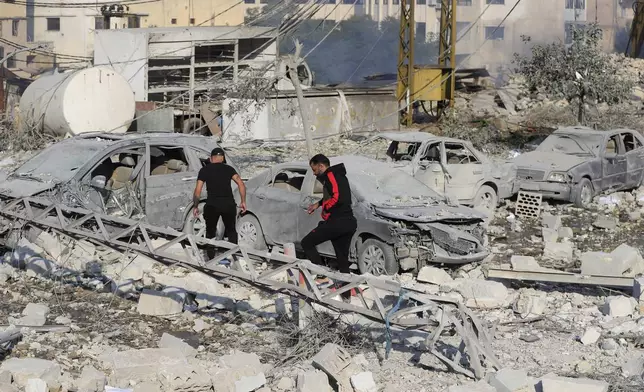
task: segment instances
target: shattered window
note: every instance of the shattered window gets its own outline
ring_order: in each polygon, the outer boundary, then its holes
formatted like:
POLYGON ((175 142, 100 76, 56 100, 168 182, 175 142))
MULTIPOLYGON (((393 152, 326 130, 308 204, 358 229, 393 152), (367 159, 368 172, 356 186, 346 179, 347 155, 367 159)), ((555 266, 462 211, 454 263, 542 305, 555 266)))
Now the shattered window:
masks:
POLYGON ((537 151, 546 152, 557 152, 561 153, 585 155, 590 154, 597 155, 600 150, 603 137, 593 134, 589 135, 577 134, 553 134, 549 136, 538 146, 537 151))
POLYGON ((408 143, 404 142, 392 141, 389 146, 387 152, 387 156, 396 161, 404 160, 411 161, 416 154, 421 143, 408 143))
POLYGON ((441 154, 440 143, 434 143, 428 147, 425 153, 421 159, 423 161, 436 162, 440 162, 441 160, 441 154))
POLYGON ((361 198, 371 203, 378 204, 399 204, 414 200, 423 202, 443 200, 441 196, 423 183, 411 176, 398 170, 383 170, 379 167, 378 170, 373 172, 349 173, 348 176, 352 190, 361 198))
POLYGON ((183 147, 175 148, 177 147, 153 147, 150 148, 150 163, 151 175, 163 175, 189 171, 189 164, 183 147))
POLYGON ((445 143, 445 148, 447 160, 447 164, 463 164, 480 163, 479 161, 470 150, 461 144, 455 143, 445 143))
POLYGON ((296 169, 286 169, 282 170, 271 180, 273 188, 281 189, 292 192, 300 192, 303 184, 304 179, 306 174, 306 170, 296 169))
POLYGON ((59 143, 51 146, 41 152, 33 158, 29 160, 15 171, 14 175, 18 177, 32 178, 38 180, 51 180, 66 181, 72 178, 76 174, 77 170, 90 161, 93 156, 98 152, 104 149, 109 144, 97 143, 59 143))
POLYGON ((642 145, 640 142, 633 134, 629 133, 623 133, 622 136, 625 149, 625 152, 629 152, 642 147, 642 145))

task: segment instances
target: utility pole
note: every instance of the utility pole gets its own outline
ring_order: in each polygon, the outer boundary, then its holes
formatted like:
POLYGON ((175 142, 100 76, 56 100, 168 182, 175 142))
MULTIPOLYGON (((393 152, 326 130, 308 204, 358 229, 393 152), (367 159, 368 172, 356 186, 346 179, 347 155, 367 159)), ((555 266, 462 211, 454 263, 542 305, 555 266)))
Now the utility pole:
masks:
POLYGON ((302 48, 302 44, 295 38, 295 53, 288 56, 287 63, 288 71, 288 75, 292 82, 297 96, 303 127, 304 135, 306 140, 307 154, 310 159, 313 155, 313 144, 311 134, 310 135, 311 130, 309 122, 304 110, 304 98, 297 71, 299 66, 303 63, 303 59, 300 57, 302 48))

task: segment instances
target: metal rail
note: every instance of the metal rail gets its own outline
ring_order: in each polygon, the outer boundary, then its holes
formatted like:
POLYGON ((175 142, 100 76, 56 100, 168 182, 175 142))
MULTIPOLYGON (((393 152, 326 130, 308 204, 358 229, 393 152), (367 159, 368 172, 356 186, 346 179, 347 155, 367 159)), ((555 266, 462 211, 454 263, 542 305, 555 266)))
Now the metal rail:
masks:
POLYGON ((358 313, 374 321, 406 328, 431 330, 427 340, 427 348, 443 362, 454 370, 474 378, 483 378, 485 366, 500 369, 500 364, 492 353, 489 334, 474 314, 456 301, 402 288, 400 284, 389 279, 367 275, 344 274, 313 264, 309 261, 274 253, 241 247, 227 242, 200 238, 168 228, 157 227, 135 220, 106 215, 83 209, 69 207, 41 198, 25 198, 0 202, 0 214, 3 233, 20 230, 25 226, 33 226, 46 230, 58 231, 74 238, 84 238, 122 250, 132 250, 150 257, 164 264, 185 266, 217 279, 235 277, 263 290, 283 293, 337 310, 358 313), (435 346, 441 334, 448 329, 455 329, 462 339, 458 352, 454 358, 448 358, 435 346), (358 302, 344 303, 337 295, 354 289, 357 294, 358 302), (335 282, 335 288, 318 288, 314 276, 327 278, 335 282), (209 248, 215 248, 219 256, 206 260, 201 253, 209 248), (231 259, 238 268, 230 268, 219 265, 219 261, 226 258, 231 259), (301 279, 285 281, 279 278, 286 272, 301 279), (469 367, 461 366, 461 358, 466 352, 469 359, 469 367), (181 247, 184 253, 180 255, 170 249, 181 247))

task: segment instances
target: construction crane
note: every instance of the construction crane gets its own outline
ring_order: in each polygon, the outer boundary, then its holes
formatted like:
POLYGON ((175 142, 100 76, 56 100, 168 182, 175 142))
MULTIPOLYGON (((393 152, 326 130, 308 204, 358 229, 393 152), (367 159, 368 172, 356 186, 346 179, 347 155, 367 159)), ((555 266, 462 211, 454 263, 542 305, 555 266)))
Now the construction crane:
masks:
POLYGON ((638 58, 640 54, 642 46, 644 43, 644 1, 634 1, 632 6, 634 11, 634 16, 631 27, 629 39, 626 49, 625 55, 634 58, 638 58))
POLYGON ((400 0, 401 9, 399 41, 399 52, 397 72, 397 96, 399 108, 407 108, 401 112, 401 119, 404 124, 411 126, 413 119, 413 103, 418 100, 436 102, 439 113, 445 108, 454 104, 455 76, 454 71, 456 67, 456 0, 439 0, 441 14, 439 40, 439 56, 437 65, 428 65, 418 66, 414 64, 414 48, 415 36, 414 29, 415 25, 414 12, 416 0, 400 0))

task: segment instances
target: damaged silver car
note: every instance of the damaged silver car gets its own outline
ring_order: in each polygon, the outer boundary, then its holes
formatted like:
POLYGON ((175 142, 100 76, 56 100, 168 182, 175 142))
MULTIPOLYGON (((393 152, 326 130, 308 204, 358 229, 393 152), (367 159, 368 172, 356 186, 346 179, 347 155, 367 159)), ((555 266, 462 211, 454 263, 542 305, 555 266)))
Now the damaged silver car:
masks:
MULTIPOLYGON (((205 236, 205 225, 202 217, 194 218, 192 213, 192 196, 198 172, 208 161, 211 149, 218 145, 214 139, 200 136, 160 133, 126 135, 108 134, 86 134, 63 140, 46 148, 0 181, 0 196, 7 198, 18 198, 39 195, 49 197, 67 206, 84 208, 112 215, 145 219, 149 224, 182 230, 200 236, 205 236)), ((203 200, 208 195, 204 191, 203 200)))
MULTIPOLYGON (((444 198, 416 179, 384 163, 364 157, 347 156, 330 159, 333 164, 344 163, 352 190, 353 208, 359 226, 351 246, 351 256, 361 273, 384 274, 394 274, 401 270, 416 270, 429 263, 443 263, 456 264, 480 261, 488 255, 484 247, 485 229, 484 224, 485 214, 467 207, 446 205, 444 198)), ((321 219, 318 213, 309 215, 306 210, 308 206, 322 198, 322 186, 313 174, 306 162, 278 164, 247 181, 247 213, 239 218, 238 225, 240 241, 257 249, 266 249, 268 245, 295 243, 315 227, 321 219)), ((323 256, 333 257, 334 251, 330 243, 324 243, 317 248, 323 256)))
POLYGON ((637 131, 626 129, 619 129, 608 131, 599 131, 584 127, 569 127, 556 130, 549 136, 533 151, 520 155, 514 159, 517 169, 515 192, 522 190, 541 193, 544 198, 571 202, 580 207, 588 207, 597 193, 636 188, 641 185, 644 168, 644 139, 637 131))
POLYGON ((476 149, 471 143, 464 140, 442 137, 422 132, 385 132, 377 135, 367 141, 361 150, 365 150, 367 145, 380 140, 389 142, 388 149, 380 151, 376 157, 369 157, 390 162, 427 185, 438 193, 458 200, 462 204, 471 206, 488 214, 492 214, 500 199, 504 199, 512 196, 514 174, 511 165, 494 163, 484 154, 476 149))

